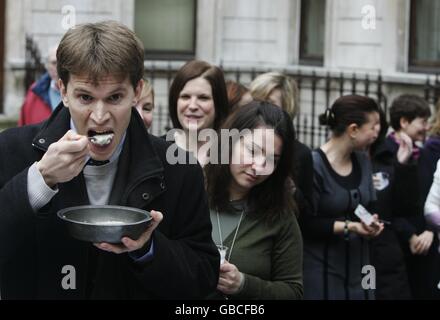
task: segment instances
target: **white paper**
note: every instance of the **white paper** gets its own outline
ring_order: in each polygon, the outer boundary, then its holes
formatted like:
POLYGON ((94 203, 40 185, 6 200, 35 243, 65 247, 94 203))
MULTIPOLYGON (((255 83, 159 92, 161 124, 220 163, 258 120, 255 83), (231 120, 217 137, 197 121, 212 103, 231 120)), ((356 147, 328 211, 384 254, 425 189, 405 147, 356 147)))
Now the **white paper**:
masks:
POLYGON ((368 226, 369 226, 373 223, 374 219, 372 215, 360 204, 359 204, 355 210, 355 215, 359 217, 362 222, 368 226))

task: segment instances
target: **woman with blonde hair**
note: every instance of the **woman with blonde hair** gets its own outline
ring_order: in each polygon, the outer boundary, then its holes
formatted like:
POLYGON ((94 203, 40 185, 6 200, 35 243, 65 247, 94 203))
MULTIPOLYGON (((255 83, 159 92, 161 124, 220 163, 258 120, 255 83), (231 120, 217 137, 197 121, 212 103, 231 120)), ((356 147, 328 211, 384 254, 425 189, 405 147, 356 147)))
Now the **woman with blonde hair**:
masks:
POLYGON ((293 120, 299 110, 298 98, 299 96, 298 88, 296 82, 287 75, 277 72, 269 72, 260 75, 253 80, 250 85, 250 92, 254 100, 268 101, 280 107, 288 113, 293 120))
POLYGON ((151 126, 153 118, 154 102, 154 90, 152 84, 148 80, 144 79, 144 86, 142 90, 141 96, 136 106, 135 107, 142 119, 147 129, 149 129, 151 126))
MULTIPOLYGON (((299 91, 295 80, 284 74, 277 72, 268 72, 260 75, 253 80, 250 85, 250 90, 252 98, 259 101, 267 101, 283 109, 290 117, 292 122, 299 110, 299 91)), ((301 215, 314 215, 314 211, 312 198, 313 188, 313 164, 311 150, 305 145, 296 139, 293 141, 294 147, 297 151, 293 160, 292 178, 294 182, 295 198, 299 208, 301 215)))
POLYGON ((369 264, 369 248, 368 241, 381 233, 384 226, 378 219, 378 215, 374 214, 370 224, 363 223, 354 213, 359 204, 373 212, 376 195, 373 185, 371 163, 364 151, 377 139, 379 125, 379 107, 373 99, 364 96, 350 95, 339 97, 327 111, 319 117, 320 124, 328 126, 332 133, 331 138, 323 145, 313 152, 314 178, 314 191, 313 195, 317 214, 303 225, 304 249, 304 299, 309 300, 361 300, 373 298, 373 292, 362 285, 362 267, 369 264))

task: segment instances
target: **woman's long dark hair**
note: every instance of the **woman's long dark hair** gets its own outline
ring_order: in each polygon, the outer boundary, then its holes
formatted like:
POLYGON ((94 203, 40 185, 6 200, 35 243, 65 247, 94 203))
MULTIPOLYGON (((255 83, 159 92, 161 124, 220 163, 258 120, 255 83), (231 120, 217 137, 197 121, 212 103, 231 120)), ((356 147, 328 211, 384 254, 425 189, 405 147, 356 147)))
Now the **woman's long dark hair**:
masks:
MULTIPOLYGON (((248 195, 248 203, 252 213, 263 216, 268 221, 272 221, 286 214, 293 214, 296 208, 291 191, 291 182, 290 178, 293 159, 295 135, 291 119, 287 113, 280 108, 267 102, 258 101, 254 101, 236 110, 226 121, 221 129, 237 129, 236 132, 241 132, 246 129, 252 130, 262 126, 274 129, 275 133, 282 141, 282 152, 278 163, 274 171, 266 180, 252 188, 248 195)), ((222 211, 227 211, 231 210, 229 199, 230 194, 229 189, 232 179, 229 164, 212 164, 208 163, 205 167, 208 194, 210 207, 222 211)), ((226 150, 232 150, 235 141, 239 140, 239 134, 226 141, 220 141, 226 139, 219 139, 218 145, 220 152, 226 150)), ((228 158, 231 159, 231 153, 228 158)))

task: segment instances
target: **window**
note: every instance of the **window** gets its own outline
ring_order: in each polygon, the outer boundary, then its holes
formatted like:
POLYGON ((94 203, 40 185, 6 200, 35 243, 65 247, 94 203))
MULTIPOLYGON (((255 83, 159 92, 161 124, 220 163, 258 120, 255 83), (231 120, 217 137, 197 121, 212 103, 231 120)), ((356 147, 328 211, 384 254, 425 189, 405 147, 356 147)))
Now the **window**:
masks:
POLYGON ((135 5, 135 31, 144 44, 146 57, 152 59, 189 59, 193 58, 195 53, 196 23, 196 0, 136 0, 135 5))
POLYGON ((412 0, 411 3, 410 40, 409 57, 409 67, 410 71, 440 71, 440 65, 440 1, 436 0, 412 0))
POLYGON ((323 65, 324 40, 325 36, 325 0, 301 0, 301 13, 300 36, 300 64, 311 65, 323 65))

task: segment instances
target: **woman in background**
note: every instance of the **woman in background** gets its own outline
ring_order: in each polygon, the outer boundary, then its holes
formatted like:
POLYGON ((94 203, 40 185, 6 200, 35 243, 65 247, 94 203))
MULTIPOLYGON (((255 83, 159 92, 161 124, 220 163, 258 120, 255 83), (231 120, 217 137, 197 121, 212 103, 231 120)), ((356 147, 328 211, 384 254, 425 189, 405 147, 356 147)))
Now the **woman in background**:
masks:
MULTIPOLYGON (((268 72, 260 75, 253 80, 250 85, 251 96, 254 100, 267 101, 278 106, 288 113, 292 122, 299 111, 299 91, 296 82, 286 75, 278 72, 268 72)), ((313 189, 313 163, 310 149, 295 138, 294 147, 296 151, 294 159, 292 163, 293 167, 292 171, 293 175, 295 195, 295 199, 298 205, 300 214, 300 219, 306 218, 315 214, 312 197, 313 189)))
POLYGON ((173 132, 172 140, 181 148, 192 153, 197 159, 202 166, 208 161, 207 154, 199 151, 203 145, 208 142, 198 138, 200 131, 204 129, 218 129, 229 113, 229 108, 225 82, 223 73, 221 69, 204 61, 197 60, 193 60, 188 62, 179 69, 170 88, 169 99, 169 114, 171 118, 174 129, 180 129, 173 132))
POLYGON ((293 148, 294 130, 289 116, 278 107, 268 103, 254 101, 233 113, 222 128, 235 131, 231 139, 219 142, 219 148, 224 152, 229 150, 229 164, 208 164, 205 168, 208 196, 211 213, 213 239, 219 245, 227 245, 226 260, 220 267, 220 276, 217 288, 220 293, 232 299, 301 299, 303 291, 302 286, 302 240, 295 213, 295 205, 288 188, 291 165, 294 153, 293 148), (273 141, 271 147, 264 141, 273 141))
POLYGON ((409 206, 402 213, 404 215, 399 223, 394 225, 401 237, 401 245, 404 253, 409 282, 413 299, 440 299, 440 291, 437 287, 440 277, 440 257, 437 251, 438 241, 437 235, 432 226, 426 223, 424 215, 424 206, 430 187, 425 180, 426 175, 432 182, 432 177, 425 173, 426 167, 423 150, 420 145, 424 143, 426 135, 430 128, 428 120, 431 114, 429 105, 423 97, 411 94, 403 94, 394 99, 389 109, 390 121, 393 131, 387 136, 387 147, 396 156, 399 148, 402 143, 402 133, 411 139, 412 149, 410 160, 417 168, 418 173, 411 180, 407 179, 406 184, 414 184, 418 190, 418 199, 409 206))
POLYGON ((269 72, 258 75, 251 83, 250 86, 251 97, 255 100, 267 101, 280 107, 287 112, 292 119, 294 119, 299 110, 299 91, 296 82, 285 74, 277 72, 269 72))
POLYGON ((148 80, 144 79, 144 86, 138 103, 135 107, 142 119, 147 129, 150 128, 153 120, 154 100, 154 90, 151 84, 148 80))
POLYGON ((230 80, 226 81, 227 94, 229 103, 229 107, 231 111, 231 112, 236 110, 238 108, 243 106, 252 101, 252 97, 248 88, 241 84, 241 83, 230 80))
POLYGON ((373 214, 373 221, 369 226, 358 219, 354 212, 360 204, 371 212, 372 204, 376 197, 373 185, 371 164, 364 150, 374 142, 377 137, 379 129, 379 108, 375 101, 367 97, 353 95, 339 97, 331 107, 319 119, 321 124, 329 126, 332 133, 330 140, 313 152, 314 170, 314 198, 317 215, 306 220, 302 230, 304 237, 304 297, 308 299, 351 300, 373 299, 371 290, 364 289, 361 284, 363 267, 369 264, 369 256, 368 239, 379 235, 383 229, 383 224, 378 221, 378 216, 373 214))
POLYGON ((424 213, 426 221, 432 226, 438 234, 440 231, 440 159, 437 163, 437 167, 434 175, 433 182, 428 195, 424 208, 424 213))

